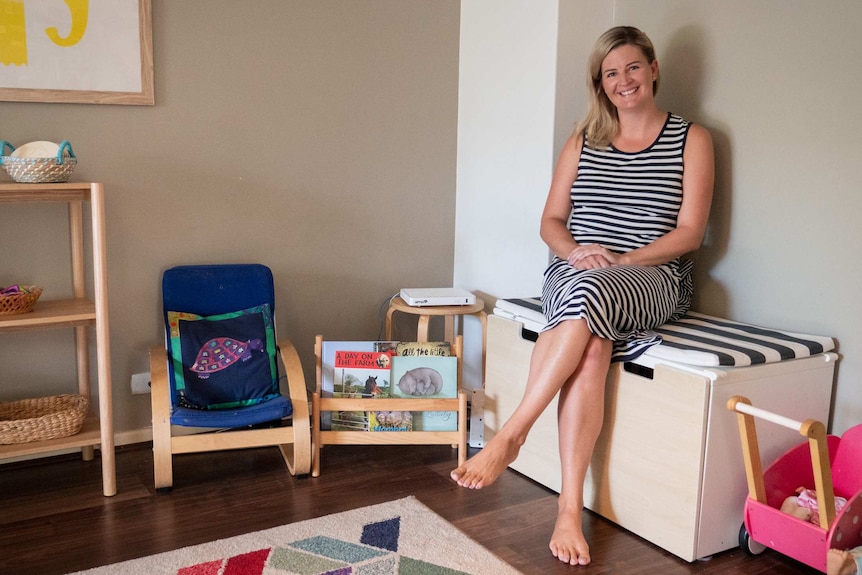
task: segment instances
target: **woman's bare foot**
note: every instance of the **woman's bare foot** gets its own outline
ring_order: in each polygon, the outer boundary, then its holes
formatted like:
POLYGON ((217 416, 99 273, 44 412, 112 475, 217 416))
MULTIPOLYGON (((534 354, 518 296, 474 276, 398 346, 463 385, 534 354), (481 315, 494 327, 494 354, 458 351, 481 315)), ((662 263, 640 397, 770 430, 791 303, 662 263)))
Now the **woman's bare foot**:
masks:
POLYGON ((562 562, 572 565, 588 565, 591 561, 588 544, 583 534, 581 522, 581 508, 568 507, 561 503, 554 529, 549 546, 552 554, 562 562))
POLYGON ((847 551, 835 549, 830 549, 827 554, 827 575, 853 575, 857 573, 856 564, 853 556, 847 551))
POLYGON ((487 443, 480 452, 450 473, 451 478, 459 485, 466 488, 475 489, 486 487, 493 483, 513 461, 517 458, 522 442, 508 439, 500 433, 487 443))

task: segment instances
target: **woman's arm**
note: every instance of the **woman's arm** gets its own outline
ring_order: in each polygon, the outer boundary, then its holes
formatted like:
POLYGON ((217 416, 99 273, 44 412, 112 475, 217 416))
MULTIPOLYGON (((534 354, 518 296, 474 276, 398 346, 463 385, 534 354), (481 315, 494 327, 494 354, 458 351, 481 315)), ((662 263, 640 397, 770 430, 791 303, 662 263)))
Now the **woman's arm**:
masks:
POLYGON ((660 265, 695 250, 701 245, 706 229, 712 200, 714 180, 714 152, 711 138, 708 131, 701 126, 693 124, 689 130, 683 154, 684 171, 683 176, 683 198, 675 229, 648 245, 624 254, 616 254, 598 245, 589 245, 581 246, 574 251, 570 260, 574 265, 583 260, 597 256, 602 257, 614 265, 660 265))
POLYGON ((577 175, 577 170, 583 139, 580 134, 572 134, 564 145, 557 162, 541 220, 540 236, 554 254, 564 260, 578 245, 573 238, 568 228, 568 223, 572 209, 571 200, 571 187, 577 175))

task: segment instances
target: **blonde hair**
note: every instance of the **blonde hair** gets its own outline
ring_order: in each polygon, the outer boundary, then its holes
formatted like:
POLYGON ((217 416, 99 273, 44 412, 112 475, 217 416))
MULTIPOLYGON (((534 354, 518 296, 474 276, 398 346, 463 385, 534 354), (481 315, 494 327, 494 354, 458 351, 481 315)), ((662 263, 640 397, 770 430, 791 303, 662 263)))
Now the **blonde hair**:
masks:
MULTIPOLYGON (((611 102, 602 88, 602 63, 611 51, 622 45, 632 45, 640 49, 651 66, 656 59, 654 46, 646 34, 632 26, 618 26, 607 31, 596 41, 589 59, 587 69, 587 85, 589 96, 589 105, 586 117, 578 124, 576 131, 582 134, 586 143, 591 147, 600 148, 609 145, 619 130, 619 122, 616 108, 611 102)), ((652 86, 654 94, 658 92, 659 81, 658 72, 652 86)))

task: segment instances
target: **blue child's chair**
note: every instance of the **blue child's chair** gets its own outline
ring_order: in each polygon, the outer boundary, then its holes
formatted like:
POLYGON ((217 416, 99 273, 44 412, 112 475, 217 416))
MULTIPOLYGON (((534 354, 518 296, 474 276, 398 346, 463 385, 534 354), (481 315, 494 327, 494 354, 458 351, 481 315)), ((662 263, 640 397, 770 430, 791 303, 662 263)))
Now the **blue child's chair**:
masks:
POLYGON ((165 270, 162 281, 163 309, 166 333, 166 346, 152 348, 151 358, 154 470, 156 490, 169 490, 173 484, 172 457, 177 454, 266 446, 278 446, 292 475, 306 475, 310 470, 311 446, 308 398, 303 371, 295 347, 288 340, 276 341, 274 325, 274 285, 270 269, 260 264, 181 266, 165 270), (287 377, 287 397, 280 393, 279 376, 282 368, 287 377), (195 429, 176 434, 176 426, 195 429))

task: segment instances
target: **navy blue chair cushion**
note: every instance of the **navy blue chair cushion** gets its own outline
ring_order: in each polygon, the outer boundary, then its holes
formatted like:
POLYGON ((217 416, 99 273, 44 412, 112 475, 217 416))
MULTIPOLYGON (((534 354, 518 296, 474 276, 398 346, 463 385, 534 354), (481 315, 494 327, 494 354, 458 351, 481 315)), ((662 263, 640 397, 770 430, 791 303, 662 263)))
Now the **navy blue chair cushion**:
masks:
POLYGON ((288 417, 292 411, 289 399, 279 395, 274 324, 274 287, 271 271, 265 266, 258 264, 227 265, 180 266, 164 271, 162 282, 163 306, 168 354, 172 406, 173 410, 172 423, 205 427, 239 427, 288 417))
POLYGON ((276 344, 271 312, 267 303, 253 308, 207 317, 181 312, 168 311, 172 369, 175 382, 177 402, 180 406, 201 409, 225 409, 258 403, 278 395, 278 375, 276 361, 276 344))
POLYGON ((279 396, 270 400, 242 408, 215 410, 203 410, 180 407, 175 408, 171 415, 171 424, 191 427, 236 428, 276 421, 288 417, 292 414, 292 406, 288 398, 279 396))

